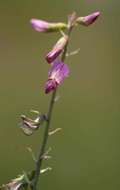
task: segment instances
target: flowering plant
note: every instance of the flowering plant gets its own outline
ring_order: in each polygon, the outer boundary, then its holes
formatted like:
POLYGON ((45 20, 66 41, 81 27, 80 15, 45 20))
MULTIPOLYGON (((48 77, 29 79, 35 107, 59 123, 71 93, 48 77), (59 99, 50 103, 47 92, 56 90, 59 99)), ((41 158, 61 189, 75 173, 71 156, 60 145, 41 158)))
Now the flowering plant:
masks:
MULTIPOLYGON (((38 151, 38 155, 37 159, 30 148, 29 147, 29 151, 30 151, 35 162, 35 168, 30 172, 26 173, 24 172, 23 174, 12 180, 7 184, 2 186, 1 188, 8 190, 18 190, 22 188, 31 190, 35 190, 37 189, 37 185, 40 178, 40 175, 45 172, 51 170, 50 166, 49 168, 42 169, 42 164, 44 160, 45 159, 49 159, 50 157, 48 154, 50 150, 50 149, 46 151, 46 147, 48 140, 49 136, 54 134, 60 130, 62 129, 58 128, 53 131, 50 131, 51 117, 52 117, 53 109, 55 102, 57 89, 58 87, 64 80, 69 74, 69 68, 67 64, 65 62, 66 56, 70 56, 67 52, 70 36, 73 29, 74 28, 80 25, 87 26, 89 26, 94 23, 97 18, 99 17, 100 13, 101 12, 95 12, 87 16, 81 17, 77 16, 75 12, 68 16, 68 22, 66 23, 51 23, 41 20, 35 19, 31 19, 30 22, 34 30, 38 32, 48 33, 53 32, 60 32, 61 36, 53 47, 51 51, 47 54, 45 58, 46 60, 49 64, 50 68, 48 72, 48 78, 45 84, 45 93, 47 94, 51 92, 52 92, 51 98, 47 114, 41 114, 37 111, 32 111, 37 114, 37 117, 34 119, 29 118, 24 115, 21 116, 22 121, 20 126, 25 135, 30 135, 34 134, 35 131, 42 127, 45 122, 43 140, 41 145, 40 146, 40 150, 38 151), (63 32, 66 31, 66 33, 63 32)), ((70 53, 70 55, 77 53, 79 52, 77 51, 70 53)))

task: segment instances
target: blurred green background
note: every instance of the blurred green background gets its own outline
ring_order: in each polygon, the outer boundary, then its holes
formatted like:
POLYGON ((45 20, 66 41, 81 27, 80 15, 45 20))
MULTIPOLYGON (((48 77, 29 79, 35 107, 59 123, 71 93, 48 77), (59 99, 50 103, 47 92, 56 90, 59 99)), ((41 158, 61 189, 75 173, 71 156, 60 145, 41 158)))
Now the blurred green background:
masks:
POLYGON ((74 0, 67 1, 63 0, 58 1, 52 0, 1 0, 0 3, 0 184, 6 183, 24 170, 28 171, 34 168, 34 163, 29 152, 27 151, 27 147, 31 147, 36 153, 42 137, 43 129, 31 137, 26 137, 19 128, 20 118, 21 113, 29 115, 29 110, 34 109, 42 112, 46 112, 50 96, 44 94, 44 84, 47 78, 47 71, 49 66, 45 61, 44 57, 60 36, 59 34, 41 34, 34 31, 31 27, 29 21, 32 17, 52 21, 66 21, 67 15, 74 11, 83 16, 97 10, 101 10, 101 16, 94 25, 87 28, 82 26, 77 28, 73 32, 69 49, 71 51, 80 48, 80 52, 75 56, 70 57, 66 61, 69 65, 71 71, 70 75, 59 89, 58 94, 62 97, 56 104, 54 111, 54 117, 52 120, 52 127, 63 127, 63 131, 50 138, 49 145, 52 149, 52 160, 44 162, 44 166, 52 166, 53 170, 41 176, 41 190, 54 189, 60 190, 67 189, 71 190, 76 189, 89 190, 116 190, 120 189, 120 84, 120 58, 119 54, 120 46, 120 0, 86 0, 82 1, 74 0))

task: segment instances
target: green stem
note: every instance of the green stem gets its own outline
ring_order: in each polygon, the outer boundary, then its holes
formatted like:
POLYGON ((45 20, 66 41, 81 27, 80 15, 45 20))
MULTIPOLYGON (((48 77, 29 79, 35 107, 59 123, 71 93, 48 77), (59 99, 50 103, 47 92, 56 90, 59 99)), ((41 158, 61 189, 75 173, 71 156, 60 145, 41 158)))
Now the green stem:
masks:
POLYGON ((52 112, 54 104, 54 101, 57 89, 56 91, 56 88, 53 92, 50 103, 48 112, 47 116, 46 125, 45 129, 44 134, 42 145, 40 150, 36 164, 36 166, 34 178, 33 182, 32 187, 33 190, 36 190, 37 185, 40 173, 40 170, 42 165, 43 159, 43 155, 45 151, 45 148, 47 144, 49 134, 49 130, 51 121, 52 112))

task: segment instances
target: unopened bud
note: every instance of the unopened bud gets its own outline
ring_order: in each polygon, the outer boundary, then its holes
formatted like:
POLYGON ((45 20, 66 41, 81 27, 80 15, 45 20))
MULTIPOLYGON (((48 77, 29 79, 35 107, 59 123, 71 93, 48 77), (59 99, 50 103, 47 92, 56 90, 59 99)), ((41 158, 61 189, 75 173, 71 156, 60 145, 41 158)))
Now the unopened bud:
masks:
POLYGON ((52 23, 37 19, 34 19, 34 18, 30 20, 30 22, 32 26, 36 31, 41 32, 54 32, 66 29, 67 28, 67 24, 61 22, 59 23, 60 22, 56 23, 52 23))
POLYGON ((88 26, 94 23, 96 19, 100 16, 100 12, 95 12, 91 14, 83 17, 78 17, 76 21, 77 24, 82 24, 80 25, 88 26))
POLYGON ((69 36, 65 35, 59 39, 51 51, 47 54, 46 59, 48 63, 50 63, 54 61, 60 54, 63 50, 68 41, 68 37, 69 36))

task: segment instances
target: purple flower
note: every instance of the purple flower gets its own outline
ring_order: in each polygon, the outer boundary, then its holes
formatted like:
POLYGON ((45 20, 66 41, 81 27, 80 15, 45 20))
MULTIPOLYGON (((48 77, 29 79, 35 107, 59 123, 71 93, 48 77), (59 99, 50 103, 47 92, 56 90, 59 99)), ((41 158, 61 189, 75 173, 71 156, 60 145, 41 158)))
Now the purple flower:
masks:
POLYGON ((59 60, 55 60, 53 64, 49 71, 48 75, 48 79, 45 86, 45 93, 48 93, 53 90, 56 89, 57 86, 63 82, 64 78, 68 76, 69 72, 69 68, 68 68, 67 64, 63 64, 65 63, 59 60))
POLYGON ((68 26, 64 23, 50 23, 42 20, 36 19, 34 19, 34 18, 30 20, 30 22, 33 28, 34 29, 39 32, 51 32, 58 31, 64 29, 68 28, 66 27, 68 26))
POLYGON ((57 82, 56 81, 52 79, 48 79, 46 83, 45 89, 45 93, 48 93, 53 90, 56 89, 57 85, 57 82))
POLYGON ((87 16, 82 17, 78 17, 76 21, 78 24, 81 24, 85 26, 88 26, 95 22, 96 19, 100 16, 100 12, 95 12, 87 16))
POLYGON ((49 23, 48 22, 36 19, 31 19, 30 24, 31 22, 32 26, 36 31, 41 32, 46 32, 49 28, 49 23))
POLYGON ((50 63, 54 61, 60 54, 63 50, 68 41, 68 36, 66 35, 62 37, 57 41, 57 42, 51 51, 47 54, 46 59, 48 63, 50 63))

